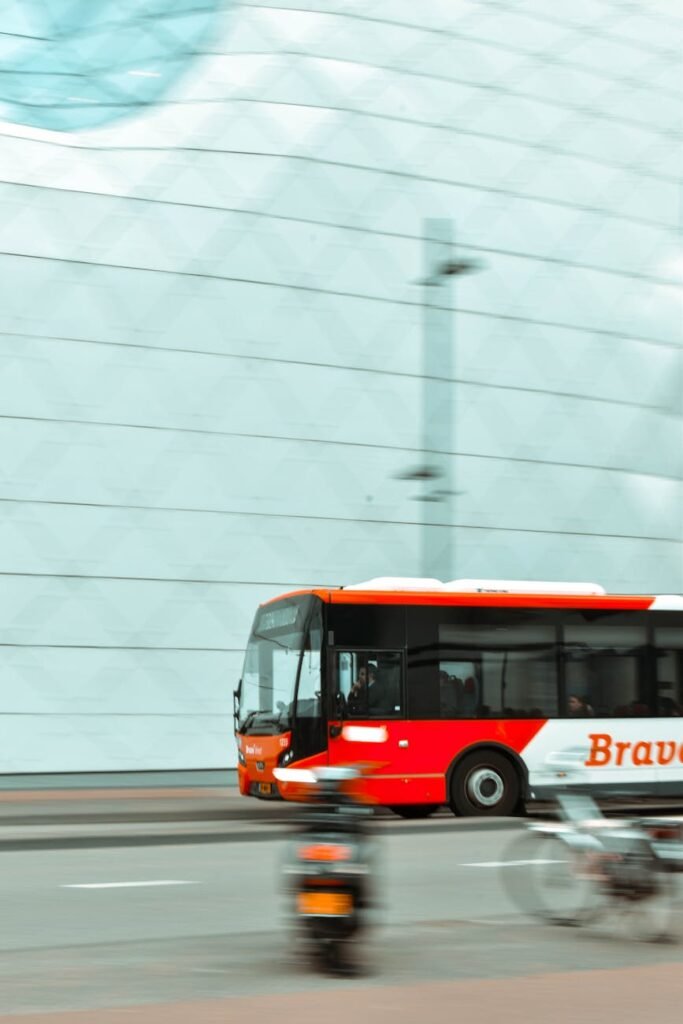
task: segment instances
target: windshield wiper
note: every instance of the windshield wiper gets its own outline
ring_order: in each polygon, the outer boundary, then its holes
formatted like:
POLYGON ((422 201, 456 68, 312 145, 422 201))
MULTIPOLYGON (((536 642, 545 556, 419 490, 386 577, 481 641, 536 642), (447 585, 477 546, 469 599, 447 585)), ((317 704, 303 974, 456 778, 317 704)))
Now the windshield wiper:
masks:
POLYGON ((270 642, 287 651, 294 650, 291 648, 286 644, 272 637, 268 637, 262 634, 257 632, 253 632, 252 636, 264 641, 270 642))
POLYGON ((252 723, 255 717, 259 713, 256 711, 248 712, 241 726, 242 730, 246 730, 252 723))
POLYGON ((260 725, 290 726, 290 717, 288 714, 284 716, 277 716, 269 715, 259 711, 252 711, 247 716, 241 726, 242 732, 247 730, 256 723, 260 725))
POLYGON ((281 714, 276 717, 272 716, 259 717, 259 724, 288 725, 289 723, 289 715, 282 716, 281 714))

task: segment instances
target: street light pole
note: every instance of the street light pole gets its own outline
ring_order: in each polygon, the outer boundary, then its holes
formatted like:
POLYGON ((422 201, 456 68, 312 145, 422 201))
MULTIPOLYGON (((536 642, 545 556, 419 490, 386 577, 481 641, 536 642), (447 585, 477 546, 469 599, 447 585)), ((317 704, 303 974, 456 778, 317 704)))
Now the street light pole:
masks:
POLYGON ((452 252, 452 228, 449 220, 426 219, 424 226, 424 252, 425 278, 423 282, 423 364, 422 443, 424 466, 420 497, 422 504, 421 561, 423 576, 447 580, 451 578, 454 546, 451 529, 437 524, 451 523, 454 507, 451 482, 451 460, 448 455, 453 436, 453 413, 451 397, 453 369, 452 344, 451 292, 450 281, 439 273, 437 268, 446 263, 452 252))
POLYGON ((456 545, 455 500, 457 494, 453 480, 453 462, 455 449, 455 320, 451 278, 475 271, 480 267, 475 261, 454 259, 452 223, 449 219, 426 219, 424 225, 424 255, 426 276, 423 282, 423 467, 418 475, 422 482, 421 500, 423 509, 422 523, 421 560, 423 576, 449 580, 455 577, 456 545))

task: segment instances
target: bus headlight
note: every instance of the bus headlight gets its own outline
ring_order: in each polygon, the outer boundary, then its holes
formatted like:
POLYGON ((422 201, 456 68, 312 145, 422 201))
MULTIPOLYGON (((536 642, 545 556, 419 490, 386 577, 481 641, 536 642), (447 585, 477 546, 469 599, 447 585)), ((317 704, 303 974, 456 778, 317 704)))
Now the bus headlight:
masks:
POLYGON ((238 761, 240 765, 245 766, 246 766, 246 759, 242 751, 238 749, 238 761))
POLYGON ((292 749, 289 749, 282 753, 279 758, 278 763, 281 767, 286 767, 294 758, 294 753, 292 749))

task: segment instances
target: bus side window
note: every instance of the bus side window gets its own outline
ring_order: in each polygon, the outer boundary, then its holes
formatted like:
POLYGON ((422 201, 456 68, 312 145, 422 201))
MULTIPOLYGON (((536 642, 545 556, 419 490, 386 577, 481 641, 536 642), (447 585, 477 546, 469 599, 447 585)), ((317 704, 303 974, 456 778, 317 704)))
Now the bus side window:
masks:
POLYGON ((683 627, 658 627, 655 631, 655 643, 657 664, 656 671, 658 714, 664 717, 683 717, 683 627))
POLYGON ((468 661, 459 662, 453 661, 440 661, 439 666, 439 676, 440 710, 442 718, 470 718, 478 716, 480 703, 480 687, 478 667, 474 662, 468 661))
POLYGON ((647 637, 644 625, 596 621, 585 625, 567 625, 563 632, 563 653, 566 693, 588 703, 595 717, 648 717, 652 715, 651 697, 645 665, 647 637))
POLYGON ((337 693, 344 697, 348 716, 352 718, 394 718, 402 715, 402 657, 400 652, 364 651, 341 651, 337 653, 336 676, 337 693))
POLYGON ((439 641, 442 651, 449 651, 450 659, 440 658, 439 669, 450 677, 448 684, 441 675, 441 718, 499 717, 510 718, 558 718, 558 689, 555 627, 540 614, 533 611, 510 609, 474 609, 467 613, 452 614, 453 621, 439 624, 439 641), (453 695, 448 686, 457 688, 456 711, 452 710, 453 695))
POLYGON ((374 685, 371 678, 368 695, 368 711, 370 717, 396 717, 402 713, 402 704, 401 655, 397 652, 382 652, 377 655, 377 670, 374 685))

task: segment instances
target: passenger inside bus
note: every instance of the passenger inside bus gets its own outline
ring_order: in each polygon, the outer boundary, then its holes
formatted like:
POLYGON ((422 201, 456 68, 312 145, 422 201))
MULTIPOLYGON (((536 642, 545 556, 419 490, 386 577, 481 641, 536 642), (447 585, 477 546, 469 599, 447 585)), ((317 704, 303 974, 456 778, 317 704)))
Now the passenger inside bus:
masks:
POLYGON ((479 714, 478 695, 480 687, 477 680, 475 666, 470 662, 441 662, 447 666, 439 669, 439 686, 440 712, 442 718, 468 718, 475 717, 479 714), (456 670, 449 674, 448 668, 456 670))
POLYGON ((371 664, 367 665, 361 665, 358 670, 358 675, 349 692, 348 697, 348 711, 353 715, 360 715, 365 713, 368 705, 369 685, 375 686, 376 678, 376 668, 371 664))
POLYGON ((399 656, 387 653, 378 657, 378 662, 369 662, 359 668, 357 677, 348 694, 347 705, 348 714, 354 717, 393 717, 401 712, 401 673, 399 656))
POLYGON ((568 701, 568 713, 569 717, 594 717, 594 711, 592 707, 584 697, 574 694, 570 694, 568 701))
POLYGON ((451 676, 444 670, 440 670, 439 677, 441 717, 456 717, 459 713, 460 706, 458 685, 459 681, 456 676, 451 676))
POLYGON ((659 711, 661 716, 670 717, 683 717, 683 711, 680 706, 673 698, 666 696, 661 696, 659 702, 659 711))
POLYGON ((349 700, 357 701, 359 698, 361 693, 364 692, 367 684, 367 668, 363 664, 358 671, 358 677, 351 687, 349 694, 349 700))

